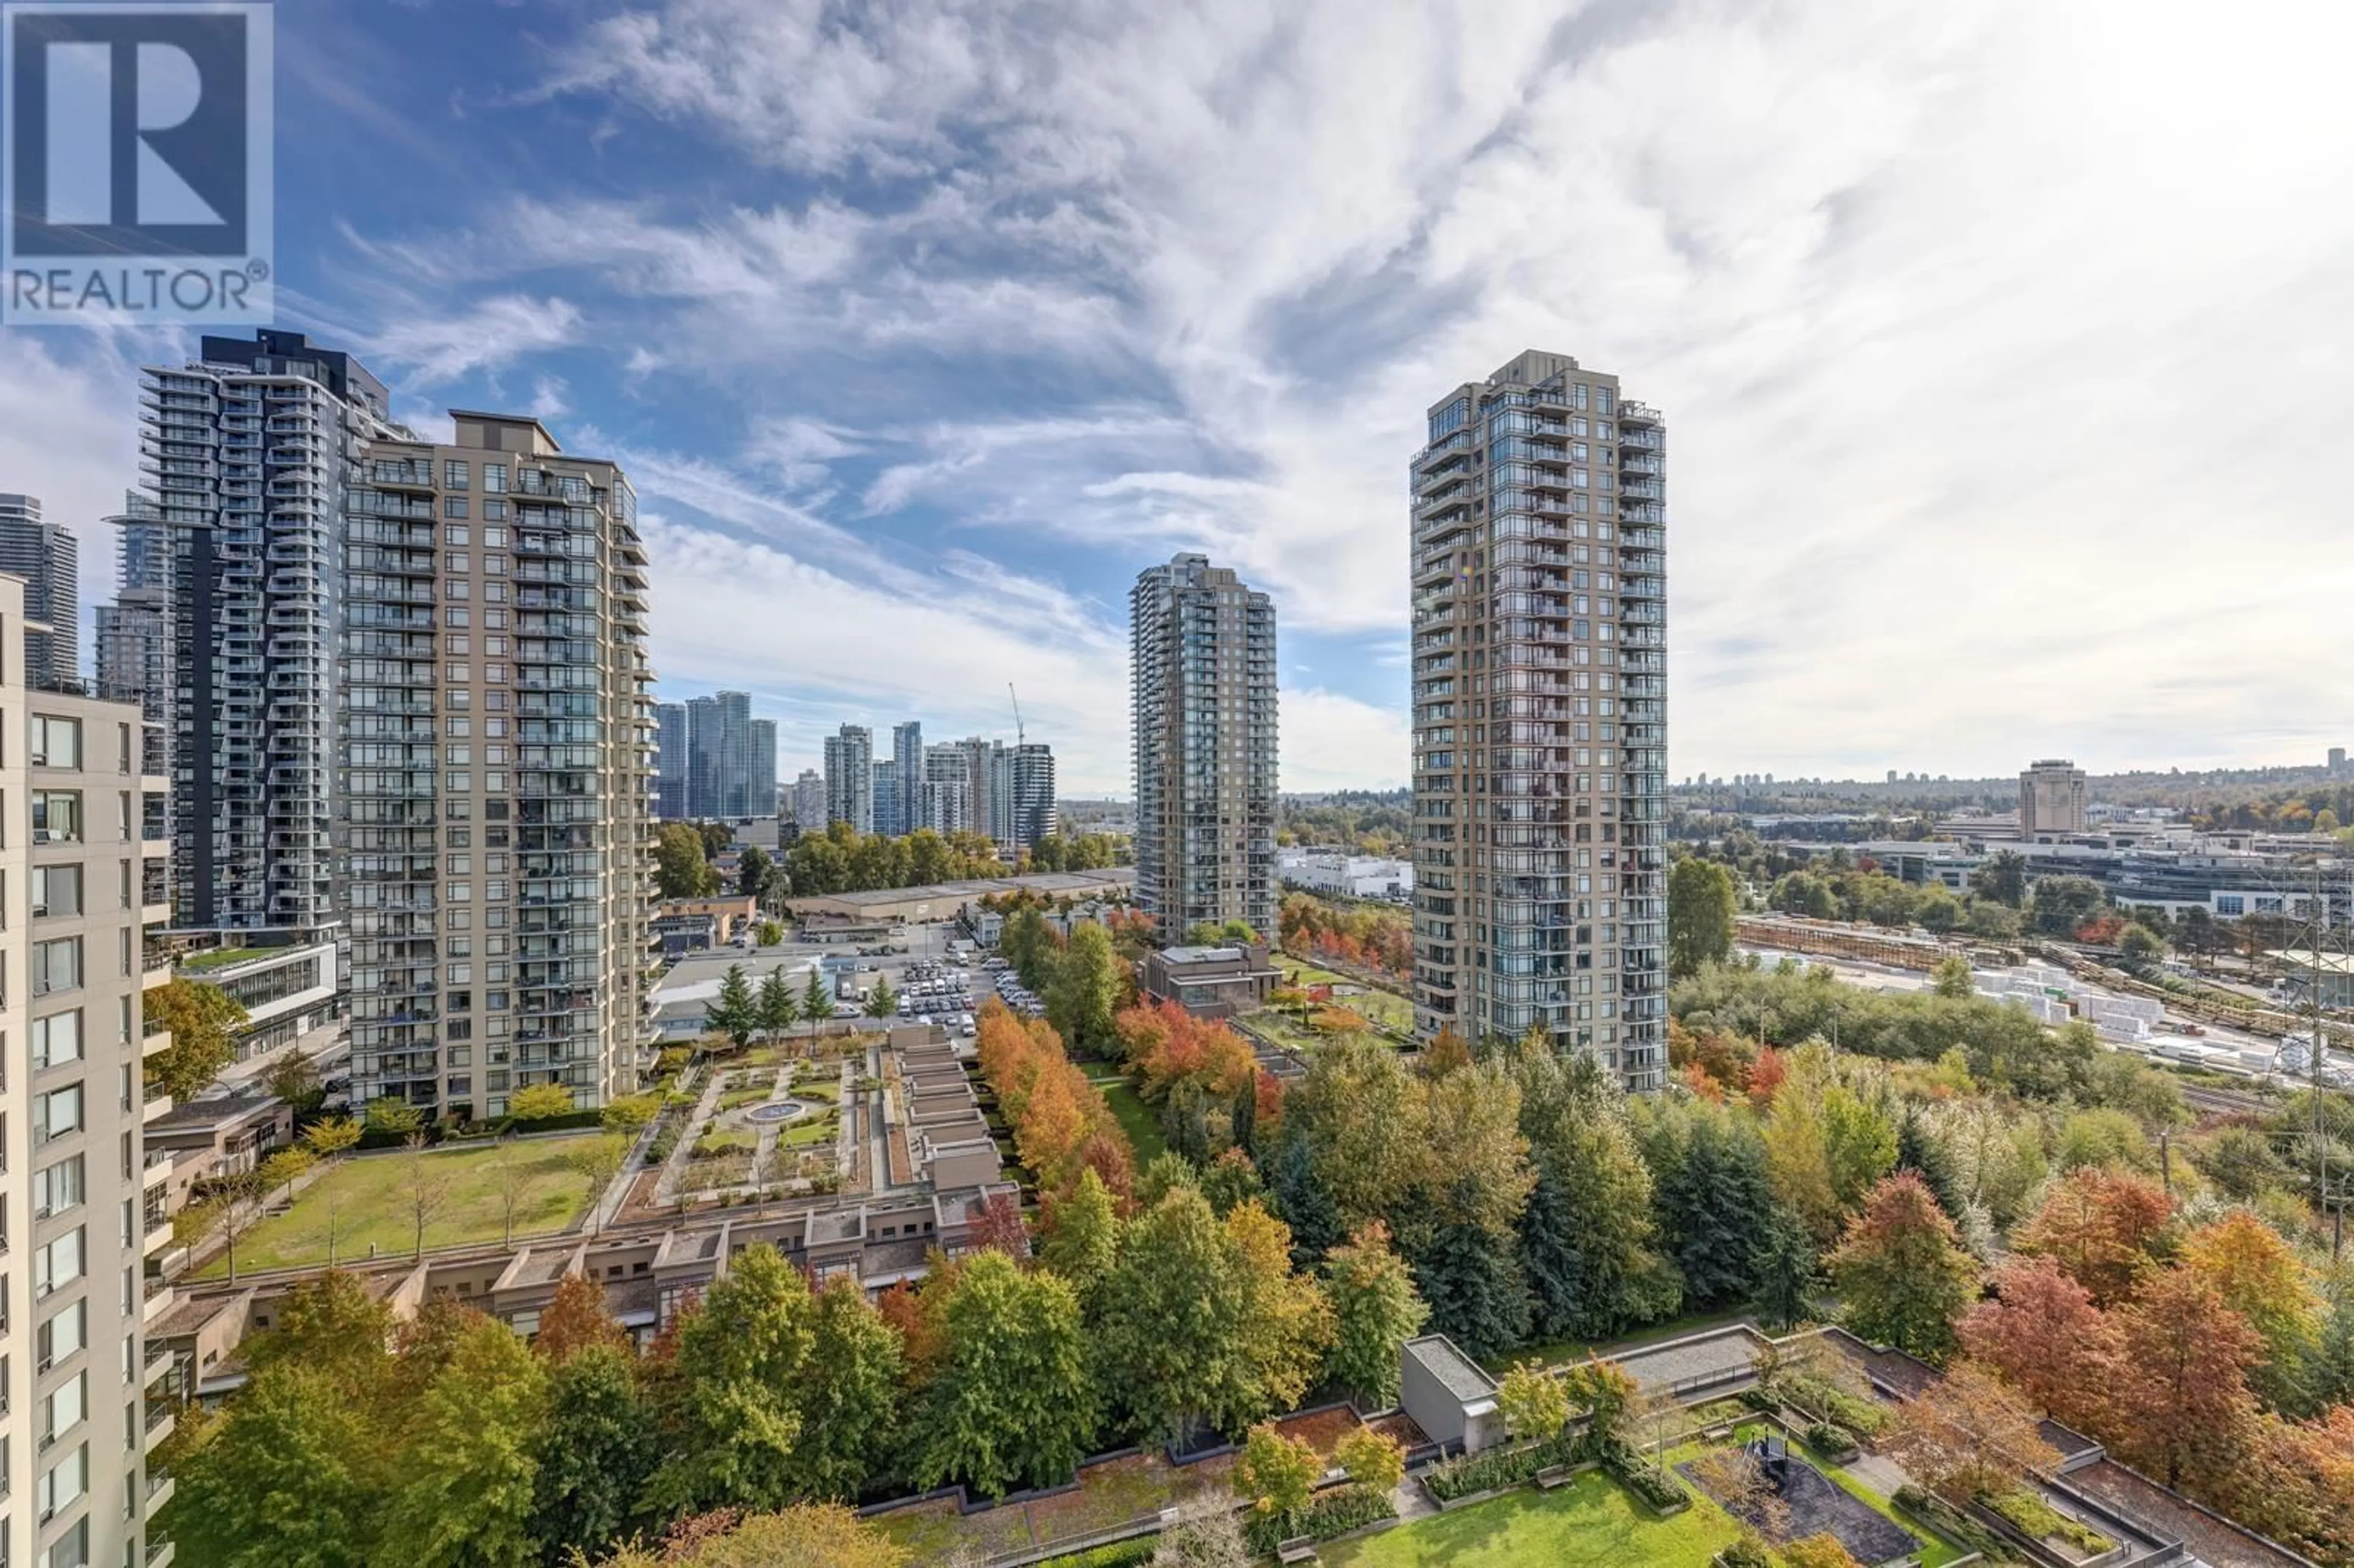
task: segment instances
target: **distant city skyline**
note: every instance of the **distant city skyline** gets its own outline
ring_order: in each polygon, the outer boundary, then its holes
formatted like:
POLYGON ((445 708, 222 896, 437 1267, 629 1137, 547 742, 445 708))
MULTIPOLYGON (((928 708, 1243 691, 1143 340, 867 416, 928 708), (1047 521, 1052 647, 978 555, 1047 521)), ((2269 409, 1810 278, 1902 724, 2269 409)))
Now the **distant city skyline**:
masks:
MULTIPOLYGON (((1629 369, 1682 433, 1670 771, 1873 777, 1889 766, 1996 777, 2037 755, 2070 755, 2089 769, 2262 763, 2321 752, 2354 722, 2330 659, 2312 657, 2350 597, 2332 437, 2344 376, 2313 327, 2339 318, 2354 214, 2311 197, 2354 175, 2354 108, 2331 77, 2333 14, 2309 16, 2297 49, 2185 7, 2143 7, 2125 32, 2097 9, 1914 8, 1858 20, 1841 8, 1522 6, 1500 16, 1458 7, 1350 9, 1345 26, 1212 27, 1148 6, 1088 19, 1085 72, 1041 43, 1075 26, 1053 5, 1023 29, 918 0, 838 35, 758 0, 605 14, 530 0, 512 6, 284 6, 281 125, 382 128, 364 179, 343 136, 279 138, 280 323, 364 356, 422 434, 444 434, 449 406, 535 411, 633 475, 655 576, 649 653, 666 699, 742 689, 793 773, 844 720, 1011 736, 1009 680, 1075 792, 1127 789, 1125 592, 1139 569, 1186 549, 1234 563, 1282 620, 1283 788, 1402 785, 1408 779, 1405 558, 1394 544, 1396 477, 1419 445, 1419 390, 1546 342, 1629 369), (1787 111, 1830 79, 1838 112, 1787 111), (1257 104, 1203 120, 1144 105, 1257 104), (2198 115, 2160 84, 2197 79, 2198 115)), ((138 476, 135 367, 188 358, 186 334, 122 329, 0 334, 0 490, 32 494, 80 541, 84 607, 111 597, 111 516, 138 476)))

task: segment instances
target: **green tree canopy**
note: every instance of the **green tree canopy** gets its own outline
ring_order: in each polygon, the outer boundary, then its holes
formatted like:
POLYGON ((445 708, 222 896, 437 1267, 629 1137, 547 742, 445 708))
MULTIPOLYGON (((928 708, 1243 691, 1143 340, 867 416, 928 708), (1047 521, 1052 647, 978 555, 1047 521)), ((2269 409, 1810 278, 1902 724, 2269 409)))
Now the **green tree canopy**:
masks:
POLYGON ((1703 964, 1723 962, 1731 954, 1734 933, 1736 890, 1731 872, 1723 864, 1693 854, 1678 858, 1668 878, 1668 956, 1670 975, 1681 976, 1696 972, 1703 964))
POLYGON ((164 1029, 171 1033, 171 1044, 145 1056, 144 1075, 175 1099, 186 1099, 210 1085, 235 1058, 234 1031, 249 1020, 247 1009, 217 986, 177 975, 163 986, 144 993, 144 1021, 150 1033, 164 1029))

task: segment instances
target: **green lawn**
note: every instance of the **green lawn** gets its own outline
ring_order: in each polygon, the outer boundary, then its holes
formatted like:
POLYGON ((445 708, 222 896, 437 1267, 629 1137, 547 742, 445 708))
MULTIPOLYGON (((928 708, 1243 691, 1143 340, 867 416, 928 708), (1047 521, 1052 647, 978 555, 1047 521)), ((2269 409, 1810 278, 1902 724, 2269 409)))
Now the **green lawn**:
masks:
POLYGON ((1601 1472, 1590 1472, 1550 1493, 1523 1489, 1491 1501, 1322 1548, 1322 1562, 1335 1568, 1585 1568, 1642 1564, 1647 1568, 1704 1568, 1713 1554, 1738 1538, 1738 1527, 1720 1510, 1702 1499, 1673 1519, 1657 1520, 1601 1472))
POLYGON ((1131 1145, 1138 1171, 1167 1147, 1156 1111, 1142 1101, 1134 1086, 1124 1080, 1094 1080, 1131 1145))
MULTIPOLYGON (((427 1181, 441 1189, 440 1205, 423 1234, 427 1248, 498 1242, 506 1234, 504 1189, 510 1173, 514 1185, 514 1234, 518 1236, 560 1231, 584 1213, 588 1198, 586 1181, 566 1162, 568 1153, 597 1141, 603 1135, 593 1132, 516 1140, 510 1145, 511 1172, 502 1172, 495 1147, 485 1144, 428 1151, 422 1158, 427 1181)), ((417 1243, 408 1155, 398 1151, 349 1158, 303 1191, 290 1211, 269 1219, 237 1239, 239 1271, 326 1264, 331 1229, 336 1260, 366 1258, 372 1245, 387 1255, 409 1253, 417 1243)), ((225 1255, 200 1269, 198 1277, 221 1277, 228 1271, 225 1255)))

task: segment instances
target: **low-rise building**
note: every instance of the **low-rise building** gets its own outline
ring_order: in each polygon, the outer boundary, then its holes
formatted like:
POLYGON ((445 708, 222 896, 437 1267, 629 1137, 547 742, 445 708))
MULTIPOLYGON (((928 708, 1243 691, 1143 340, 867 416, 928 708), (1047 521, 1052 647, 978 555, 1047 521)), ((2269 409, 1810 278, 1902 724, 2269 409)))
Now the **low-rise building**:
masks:
POLYGON ((1278 874, 1284 885, 1331 896, 1396 901, 1410 901, 1415 885, 1412 861, 1392 857, 1360 855, 1335 850, 1288 849, 1278 853, 1278 874))
POLYGON ((1139 968, 1139 990, 1148 1000, 1173 1001, 1196 1017, 1227 1020, 1263 1006, 1281 980, 1280 972, 1269 962, 1267 948, 1258 945, 1218 947, 1176 947, 1147 954, 1139 968))
POLYGON ((329 1022, 341 1010, 337 945, 332 933, 264 933, 236 932, 232 944, 183 955, 178 966, 181 974, 217 987, 246 1009, 248 1016, 234 1035, 239 1062, 249 1061, 287 1045, 329 1022))

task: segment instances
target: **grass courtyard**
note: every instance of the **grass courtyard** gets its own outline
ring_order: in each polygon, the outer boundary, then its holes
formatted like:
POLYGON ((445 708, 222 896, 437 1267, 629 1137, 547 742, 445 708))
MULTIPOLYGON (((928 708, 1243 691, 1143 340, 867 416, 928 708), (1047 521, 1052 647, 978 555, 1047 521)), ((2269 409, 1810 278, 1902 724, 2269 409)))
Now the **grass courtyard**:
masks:
POLYGON ((1521 1489, 1493 1500, 1375 1534, 1326 1545, 1320 1559, 1331 1568, 1614 1568, 1638 1563, 1649 1568, 1705 1568, 1713 1554, 1739 1538, 1739 1529, 1729 1516, 1703 1499, 1670 1519, 1658 1520, 1602 1472, 1592 1471, 1551 1492, 1521 1489))
POLYGON ((1139 1170, 1167 1147, 1157 1113, 1143 1102, 1135 1087, 1123 1079, 1097 1079, 1092 1081, 1101 1093, 1133 1149, 1136 1165, 1139 1170))
MULTIPOLYGON (((498 1149, 487 1143, 429 1150, 422 1156, 424 1171, 440 1193, 438 1210, 424 1230, 426 1248, 500 1242, 505 1236, 506 1190, 513 1183, 514 1235, 559 1232, 586 1211, 588 1184, 567 1158, 604 1136, 592 1132, 514 1140, 507 1150, 511 1164, 502 1169, 498 1149)), ((382 1255, 408 1254, 417 1243, 408 1154, 395 1151, 348 1158, 302 1191, 289 1210, 267 1219, 237 1238, 239 1272, 326 1264, 332 1233, 334 1259, 345 1262, 368 1257, 372 1245, 382 1255)), ((224 1277, 228 1265, 223 1254, 198 1271, 198 1278, 224 1277)))

